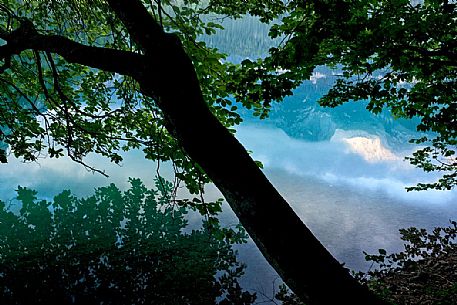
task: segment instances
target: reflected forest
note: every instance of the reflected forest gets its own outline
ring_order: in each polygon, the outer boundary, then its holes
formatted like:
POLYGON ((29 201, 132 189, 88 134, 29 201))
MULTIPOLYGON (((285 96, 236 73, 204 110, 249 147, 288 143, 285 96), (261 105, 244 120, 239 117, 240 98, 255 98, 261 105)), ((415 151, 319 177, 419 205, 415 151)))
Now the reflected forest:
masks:
POLYGON ((196 230, 188 230, 186 218, 187 209, 171 202, 172 184, 157 177, 155 189, 147 189, 139 179, 130 179, 131 187, 123 193, 114 185, 97 188, 94 195, 86 198, 76 198, 68 189, 59 194, 51 201, 38 199, 37 191, 19 187, 17 191, 17 199, 7 205, 0 201, 0 286, 2 290, 0 304, 200 304, 252 304, 256 296, 242 290, 237 280, 243 273, 244 266, 237 261, 232 245, 244 241, 246 236, 243 230, 222 228, 214 221, 204 221, 202 227, 196 230))

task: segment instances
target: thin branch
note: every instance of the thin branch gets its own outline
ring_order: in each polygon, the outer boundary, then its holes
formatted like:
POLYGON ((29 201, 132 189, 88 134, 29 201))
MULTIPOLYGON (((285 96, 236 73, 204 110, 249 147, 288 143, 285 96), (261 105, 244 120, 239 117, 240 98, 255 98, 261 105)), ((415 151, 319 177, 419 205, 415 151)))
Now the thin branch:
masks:
POLYGON ((41 57, 38 51, 34 50, 33 51, 37 67, 38 75, 38 79, 41 86, 43 90, 45 96, 47 100, 52 100, 52 98, 49 94, 49 92, 46 86, 44 79, 43 72, 41 64, 41 57))
POLYGON ((161 0, 157 0, 158 6, 158 8, 159 22, 162 29, 163 31, 163 25, 162 10, 163 10, 162 8, 162 4, 161 0))
POLYGON ((18 87, 13 83, 1 77, 0 76, 0 81, 1 81, 9 85, 15 89, 25 100, 29 103, 36 114, 41 116, 45 118, 46 120, 46 116, 38 109, 33 101, 18 87))
POLYGON ((71 122, 75 122, 70 117, 69 108, 68 110, 67 102, 70 102, 70 100, 64 93, 61 89, 60 85, 58 72, 53 59, 50 52, 46 52, 46 55, 51 67, 53 75, 54 85, 54 90, 57 91, 59 97, 63 103, 63 107, 67 128, 66 127, 67 133, 67 152, 71 157, 71 151, 70 149, 73 143, 73 139, 72 134, 73 134, 73 130, 71 122))
POLYGON ((82 165, 89 171, 93 172, 93 173, 97 172, 106 177, 108 177, 110 176, 106 174, 104 170, 100 170, 93 167, 89 165, 80 159, 77 158, 71 154, 69 156, 71 160, 77 163, 82 165))

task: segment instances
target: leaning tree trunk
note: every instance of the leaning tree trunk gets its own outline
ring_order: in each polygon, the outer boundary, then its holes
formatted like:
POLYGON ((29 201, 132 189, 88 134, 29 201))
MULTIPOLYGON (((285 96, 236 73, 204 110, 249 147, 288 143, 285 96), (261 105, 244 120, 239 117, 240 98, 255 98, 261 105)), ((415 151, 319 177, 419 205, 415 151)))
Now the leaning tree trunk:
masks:
POLYGON ((218 121, 205 104, 201 94, 196 76, 189 58, 175 44, 173 56, 162 57, 162 64, 160 82, 150 82, 147 76, 139 82, 146 93, 150 90, 155 93, 160 90, 158 103, 168 122, 168 130, 173 134, 190 157, 199 164, 222 193, 242 224, 268 261, 293 291, 303 300, 309 300, 309 304, 383 304, 364 287, 358 284, 345 268, 336 260, 330 254, 303 223, 289 205, 272 185, 234 136, 218 121))
POLYGON ((22 19, 20 28, 10 33, 0 33, 7 44, 0 46, 0 58, 3 59, 28 49, 57 53, 68 61, 130 76, 136 79, 144 93, 153 97, 164 114, 169 132, 177 138, 180 144, 190 157, 199 164, 223 194, 240 221, 268 261, 280 275, 285 282, 301 299, 309 304, 351 304, 355 305, 386 304, 357 282, 312 234, 268 180, 250 157, 244 148, 214 116, 204 101, 193 65, 176 36, 164 33, 139 0, 107 0, 110 6, 125 25, 131 37, 143 49, 144 55, 125 51, 82 45, 61 36, 39 34, 30 22, 22 19))
POLYGON ((360 285, 338 261, 332 256, 303 223, 289 205, 272 185, 234 136, 222 125, 210 111, 203 98, 193 65, 176 36, 164 33, 138 1, 110 0, 109 3, 126 26, 132 36, 144 49, 149 64, 144 68, 143 77, 136 78, 145 94, 154 96, 167 121, 167 129, 178 139, 180 144, 192 159, 198 163, 222 193, 244 227, 268 261, 292 290, 303 300, 310 304, 386 304, 371 293, 366 287, 360 285))

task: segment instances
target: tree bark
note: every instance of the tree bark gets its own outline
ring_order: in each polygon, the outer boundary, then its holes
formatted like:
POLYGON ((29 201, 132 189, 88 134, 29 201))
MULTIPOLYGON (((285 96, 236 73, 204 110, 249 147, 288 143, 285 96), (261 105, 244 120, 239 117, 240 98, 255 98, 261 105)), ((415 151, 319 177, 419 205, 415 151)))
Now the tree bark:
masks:
MULTIPOLYGON (((143 78, 137 79, 141 87, 145 92, 157 97, 157 101, 168 122, 167 130, 173 134, 190 157, 200 165, 222 193, 242 224, 268 261, 292 290, 304 301, 310 304, 386 304, 375 296, 365 287, 360 285, 338 261, 332 256, 303 223, 289 205, 271 184, 243 147, 229 131, 212 114, 204 101, 193 65, 177 39, 160 31, 157 27, 151 28, 148 38, 154 37, 154 49, 148 50, 149 43, 141 33, 145 29, 136 25, 151 23, 147 21, 135 22, 142 16, 153 21, 152 16, 136 12, 132 1, 120 0, 108 0, 110 4, 139 44, 143 46, 151 64, 143 78)), ((138 10, 145 10, 138 1, 134 1, 138 10)))
POLYGON ((109 4, 127 28, 131 36, 143 50, 143 55, 126 52, 86 46, 72 42, 67 39, 33 33, 16 33, 16 37, 8 37, 6 46, 0 47, 0 57, 10 54, 17 54, 27 48, 54 52, 61 55, 69 61, 132 76, 138 81, 143 92, 153 97, 164 114, 169 132, 177 138, 180 144, 189 156, 199 164, 219 189, 247 231, 268 261, 279 274, 287 285, 307 304, 332 304, 375 305, 388 304, 373 295, 366 287, 359 284, 339 262, 332 256, 303 223, 283 198, 271 184, 235 137, 223 126, 211 112, 204 100, 192 62, 185 52, 179 40, 175 35, 164 33, 160 27, 148 13, 139 0, 108 0, 109 4))

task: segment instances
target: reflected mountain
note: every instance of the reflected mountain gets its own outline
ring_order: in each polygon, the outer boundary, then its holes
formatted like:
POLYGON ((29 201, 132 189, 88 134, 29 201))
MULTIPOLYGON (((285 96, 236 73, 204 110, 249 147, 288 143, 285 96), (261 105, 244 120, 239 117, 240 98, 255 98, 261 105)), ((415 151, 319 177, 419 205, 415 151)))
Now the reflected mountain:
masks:
POLYGON ((241 289, 238 280, 243 273, 244 266, 236 260, 236 253, 232 248, 232 244, 246 241, 244 230, 221 228, 215 220, 207 221, 197 230, 187 230, 185 216, 188 211, 186 207, 171 203, 172 184, 161 179, 156 179, 156 187, 148 190, 139 179, 130 179, 130 188, 122 193, 114 184, 96 189, 91 197, 77 198, 69 191, 65 191, 54 197, 52 202, 37 199, 37 191, 19 187, 15 204, 0 202, 0 304, 43 305, 58 304, 253 304, 255 295, 241 289))
MULTIPOLYGON (((334 108, 321 107, 318 101, 328 93, 342 73, 340 67, 317 66, 309 78, 293 91, 293 95, 285 97, 284 101, 280 103, 273 103, 267 120, 262 124, 282 129, 285 133, 293 138, 311 142, 330 141, 338 129, 349 132, 363 130, 371 137, 378 137, 385 145, 398 152, 414 149, 408 142, 411 138, 419 138, 424 135, 416 131, 416 127, 420 120, 416 117, 412 119, 395 118, 389 109, 385 109, 380 113, 376 115, 366 110, 368 101, 351 101, 334 108)), ((215 35, 204 35, 199 38, 204 41, 211 47, 217 48, 222 52, 229 55, 228 60, 237 63, 247 58, 255 59, 267 56, 270 47, 277 47, 281 39, 271 39, 268 35, 271 25, 261 23, 256 17, 245 16, 237 20, 227 19, 222 22, 223 30, 218 30, 215 35)), ((245 122, 252 124, 259 124, 259 119, 253 116, 253 111, 245 108, 238 104, 238 111, 245 122)), ((385 71, 375 71, 371 77, 376 78, 381 77, 385 71)), ((405 83, 399 86, 409 86, 405 83)))
MULTIPOLYGON (((358 131, 363 131, 371 136, 378 136, 385 145, 397 151, 409 150, 414 147, 407 142, 412 138, 417 138, 424 135, 416 131, 416 127, 419 122, 419 118, 408 119, 394 118, 390 110, 385 109, 377 115, 370 112, 366 109, 368 101, 351 101, 334 108, 322 107, 318 102, 330 89, 336 81, 338 72, 327 67, 317 67, 311 78, 294 90, 293 96, 286 97, 282 103, 273 104, 267 123, 283 130, 291 137, 312 142, 329 141, 339 129, 347 132, 358 131)), ((253 119, 248 116, 244 115, 245 120, 252 122, 253 119)))

